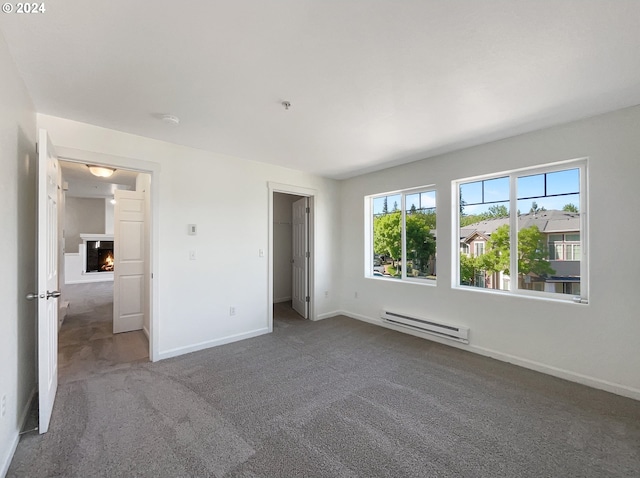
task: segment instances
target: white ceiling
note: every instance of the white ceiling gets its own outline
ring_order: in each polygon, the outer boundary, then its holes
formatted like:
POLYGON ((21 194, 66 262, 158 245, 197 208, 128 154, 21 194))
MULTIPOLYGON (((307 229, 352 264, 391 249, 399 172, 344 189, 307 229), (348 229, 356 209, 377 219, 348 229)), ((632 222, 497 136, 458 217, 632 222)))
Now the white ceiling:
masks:
POLYGON ((68 0, 47 2, 45 14, 0 15, 0 26, 38 111, 149 137, 338 178, 405 162, 640 103, 640 1, 636 0, 395 0, 263 0, 193 1, 68 0), (169 112, 182 118, 178 127, 161 122, 156 116, 169 112), (288 112, 280 105, 283 99, 293 103, 288 112))
POLYGON ((108 178, 96 177, 89 172, 87 165, 63 160, 60 163, 63 181, 65 182, 67 187, 66 194, 69 197, 92 198, 112 198, 116 189, 135 190, 137 172, 132 171, 116 169, 113 175, 108 178))

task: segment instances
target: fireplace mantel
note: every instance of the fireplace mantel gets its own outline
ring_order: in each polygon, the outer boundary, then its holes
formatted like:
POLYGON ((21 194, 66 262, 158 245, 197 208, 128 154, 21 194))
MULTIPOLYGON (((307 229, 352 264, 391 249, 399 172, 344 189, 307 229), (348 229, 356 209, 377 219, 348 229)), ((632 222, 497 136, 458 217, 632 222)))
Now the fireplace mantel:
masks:
POLYGON ((86 243, 88 241, 114 241, 114 235, 112 234, 80 234, 80 238, 86 243))

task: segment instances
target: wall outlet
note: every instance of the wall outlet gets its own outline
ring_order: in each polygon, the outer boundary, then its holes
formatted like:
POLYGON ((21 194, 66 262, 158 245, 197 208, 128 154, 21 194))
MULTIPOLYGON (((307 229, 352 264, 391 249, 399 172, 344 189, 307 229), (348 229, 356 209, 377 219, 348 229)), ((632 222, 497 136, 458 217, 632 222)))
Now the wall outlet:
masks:
POLYGON ((325 291, 325 299, 329 298, 329 291, 325 291))
POLYGON ((194 250, 190 250, 189 253, 189 260, 196 260, 196 251, 194 250))
POLYGON ((358 294, 357 290, 354 294, 354 298, 357 299, 358 299, 358 294))
POLYGON ((233 306, 232 305, 229 309, 229 315, 231 316, 235 316, 236 314, 236 308, 233 306))
POLYGON ((4 418, 4 417, 6 413, 6 395, 2 395, 0 406, 0 417, 4 418))

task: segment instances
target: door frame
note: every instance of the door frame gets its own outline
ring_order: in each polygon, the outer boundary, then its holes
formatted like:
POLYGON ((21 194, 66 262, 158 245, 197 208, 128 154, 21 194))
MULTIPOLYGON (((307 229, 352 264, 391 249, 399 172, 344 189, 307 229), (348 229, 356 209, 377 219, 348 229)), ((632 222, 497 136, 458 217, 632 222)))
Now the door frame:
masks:
POLYGON ((93 152, 72 148, 56 146, 58 158, 65 161, 111 167, 149 174, 151 178, 150 203, 150 217, 151 223, 149 248, 151 248, 150 259, 151 285, 150 289, 149 352, 150 361, 154 362, 160 360, 159 341, 159 256, 159 180, 161 168, 159 163, 143 160, 93 152))
POLYGON ((310 299, 308 312, 309 320, 316 320, 315 305, 315 242, 316 220, 315 208, 317 201, 317 190, 309 188, 269 181, 267 184, 268 188, 268 295, 267 299, 268 321, 267 325, 270 333, 273 331, 273 238, 273 213, 274 193, 282 193, 295 195, 309 198, 309 205, 310 211, 309 215, 308 242, 310 255, 308 266, 309 282, 308 286, 310 299))

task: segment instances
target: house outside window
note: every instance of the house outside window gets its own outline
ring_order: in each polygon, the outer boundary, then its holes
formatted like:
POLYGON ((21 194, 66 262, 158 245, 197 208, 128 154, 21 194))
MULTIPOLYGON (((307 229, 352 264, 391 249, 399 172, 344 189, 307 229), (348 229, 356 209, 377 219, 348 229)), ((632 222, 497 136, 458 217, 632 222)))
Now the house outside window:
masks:
POLYGON ((456 271, 455 287, 471 286, 517 294, 571 299, 577 294, 586 300, 587 258, 584 253, 586 233, 586 160, 579 160, 454 182, 454 195, 460 199, 455 210, 460 246, 454 249, 464 251, 471 247, 474 252, 473 256, 458 253, 454 259, 456 271), (485 238, 484 242, 476 241, 481 237, 485 238))

